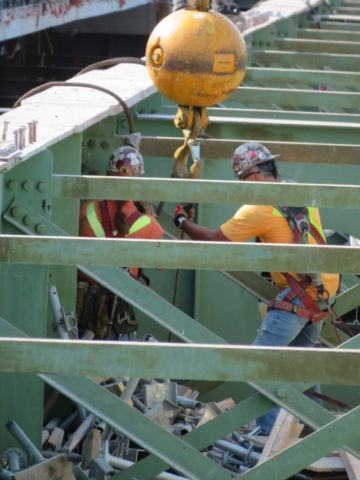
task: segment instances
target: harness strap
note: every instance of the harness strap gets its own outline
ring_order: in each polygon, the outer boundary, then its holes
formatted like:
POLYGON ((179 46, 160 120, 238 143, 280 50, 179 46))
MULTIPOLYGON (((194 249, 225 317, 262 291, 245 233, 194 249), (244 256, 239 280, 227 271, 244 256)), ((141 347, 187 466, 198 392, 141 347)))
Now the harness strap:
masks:
POLYGON ((305 308, 290 302, 277 300, 274 300, 268 303, 268 310, 276 309, 283 310, 293 313, 303 318, 304 318, 313 323, 323 320, 329 316, 329 314, 327 311, 323 311, 315 304, 318 308, 316 310, 311 308, 305 308))

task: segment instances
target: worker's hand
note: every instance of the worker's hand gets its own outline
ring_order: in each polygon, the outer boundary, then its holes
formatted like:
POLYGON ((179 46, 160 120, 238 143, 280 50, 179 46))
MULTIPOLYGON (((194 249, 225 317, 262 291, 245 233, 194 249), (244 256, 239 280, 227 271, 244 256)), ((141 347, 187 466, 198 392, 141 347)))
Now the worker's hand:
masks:
POLYGON ((186 219, 187 220, 193 221, 195 214, 194 204, 179 204, 175 207, 174 212, 174 220, 173 218, 174 223, 177 228, 181 229, 182 222, 186 219))

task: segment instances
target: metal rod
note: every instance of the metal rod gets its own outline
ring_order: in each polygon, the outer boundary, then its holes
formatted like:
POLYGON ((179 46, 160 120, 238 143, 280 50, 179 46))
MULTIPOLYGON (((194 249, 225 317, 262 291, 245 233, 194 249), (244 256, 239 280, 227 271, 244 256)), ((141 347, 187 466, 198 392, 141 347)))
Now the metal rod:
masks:
POLYGON ((14 141, 17 151, 19 148, 19 130, 15 130, 13 131, 14 137, 14 141))
POLYGON ((24 149, 25 147, 26 141, 25 136, 25 132, 27 127, 23 126, 19 128, 19 146, 20 150, 24 149))
MULTIPOLYGON (((66 452, 61 454, 66 455, 67 459, 72 462, 81 462, 82 457, 80 454, 72 453, 74 452, 70 452, 68 453, 66 452)), ((47 451, 42 451, 43 456, 46 458, 52 458, 59 455, 59 452, 47 451)))
POLYGON ((73 434, 69 441, 63 446, 63 449, 68 451, 71 452, 80 442, 84 437, 90 428, 94 420, 95 416, 91 413, 86 419, 78 428, 73 434))
POLYGON ((59 429, 66 430, 73 422, 78 416, 79 412, 76 410, 71 414, 59 425, 59 429))
POLYGON ((249 455, 249 450, 226 441, 222 440, 217 440, 219 441, 215 442, 215 446, 219 448, 234 454, 235 455, 242 459, 245 459, 246 457, 251 460, 257 463, 260 457, 259 453, 254 452, 249 455))
POLYGON ((28 140, 29 144, 32 144, 33 142, 33 132, 34 128, 33 128, 34 126, 32 122, 29 122, 28 125, 28 140))
POLYGON ((39 463, 44 461, 45 459, 40 452, 26 435, 15 421, 11 420, 12 421, 7 422, 6 426, 9 431, 23 448, 28 454, 33 456, 35 463, 39 463))
POLYGON ((69 339, 69 336, 63 324, 63 320, 61 312, 61 306, 56 287, 51 285, 48 290, 50 303, 55 319, 55 323, 56 329, 61 339, 69 339))
POLYGON ((34 144, 37 140, 37 123, 39 123, 35 120, 32 121, 33 127, 33 134, 32 136, 34 144))
POLYGON ((2 140, 2 141, 6 141, 8 128, 10 122, 8 121, 4 121, 3 127, 2 140))
POLYGON ((140 380, 140 378, 132 378, 130 379, 129 379, 123 392, 120 398, 126 403, 128 403, 132 396, 134 392, 137 387, 140 380))

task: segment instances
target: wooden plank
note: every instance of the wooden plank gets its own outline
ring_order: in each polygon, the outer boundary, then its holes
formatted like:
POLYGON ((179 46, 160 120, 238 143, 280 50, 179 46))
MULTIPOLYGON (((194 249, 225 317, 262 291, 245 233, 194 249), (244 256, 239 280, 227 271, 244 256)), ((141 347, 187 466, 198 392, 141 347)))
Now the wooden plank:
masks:
POLYGON ((285 449, 291 434, 292 427, 295 421, 295 417, 284 409, 280 409, 279 413, 274 426, 265 445, 263 452, 262 452, 259 460, 258 465, 264 462, 273 456, 285 449))
POLYGON ((348 453, 342 449, 339 449, 339 454, 348 475, 349 479, 350 480, 360 480, 360 460, 348 453))
POLYGON ((61 455, 57 456, 43 462, 13 475, 12 478, 14 480, 55 480, 54 473, 56 471, 56 480, 76 480, 76 478, 72 472, 71 464, 67 459, 66 454, 61 455))
POLYGON ((85 438, 82 449, 82 453, 81 466, 83 470, 89 469, 92 459, 99 457, 101 449, 100 445, 101 437, 101 431, 98 429, 94 429, 89 432, 85 438))

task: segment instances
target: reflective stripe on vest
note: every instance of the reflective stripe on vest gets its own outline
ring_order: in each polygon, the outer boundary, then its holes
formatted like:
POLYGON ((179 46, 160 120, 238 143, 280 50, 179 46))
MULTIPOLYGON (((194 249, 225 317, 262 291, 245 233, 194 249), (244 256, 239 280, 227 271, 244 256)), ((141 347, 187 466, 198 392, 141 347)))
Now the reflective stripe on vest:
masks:
MULTIPOLYGON (((326 243, 326 237, 321 226, 316 222, 315 217, 315 207, 308 207, 309 216, 309 220, 312 225, 316 228, 326 243)), ((276 208, 274 206, 272 213, 272 215, 285 218, 286 219, 282 213, 276 208)), ((308 240, 311 236, 310 232, 308 233, 308 240)))
MULTIPOLYGON (((97 216, 95 208, 95 202, 90 202, 87 207, 86 212, 88 222, 94 233, 96 237, 101 237, 105 238, 106 236, 105 232, 102 225, 97 216)), ((124 237, 127 237, 132 234, 145 227, 151 223, 151 218, 145 215, 141 216, 143 217, 138 218, 130 228, 128 234, 124 237)), ((115 230, 113 233, 114 237, 119 233, 115 230)))
POLYGON ((90 202, 87 207, 86 212, 88 222, 94 233, 96 237, 106 237, 106 235, 101 223, 98 218, 96 213, 95 206, 95 202, 90 202))

